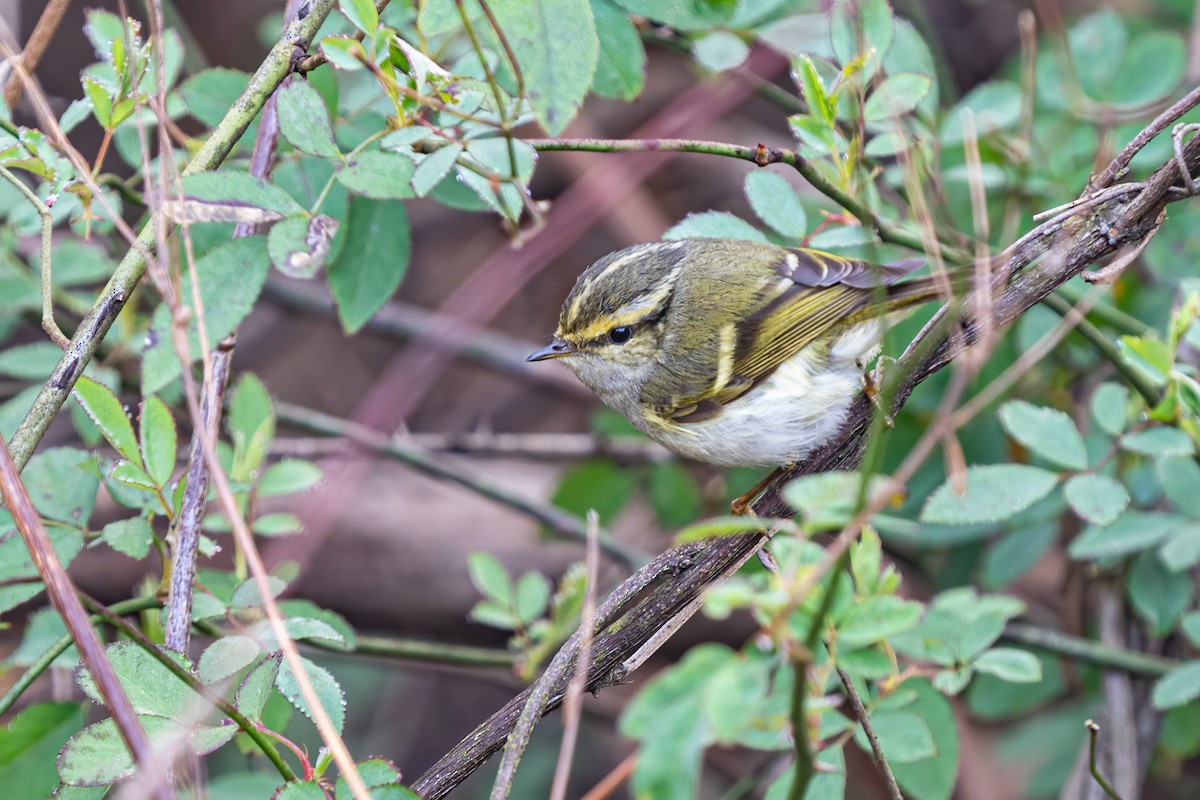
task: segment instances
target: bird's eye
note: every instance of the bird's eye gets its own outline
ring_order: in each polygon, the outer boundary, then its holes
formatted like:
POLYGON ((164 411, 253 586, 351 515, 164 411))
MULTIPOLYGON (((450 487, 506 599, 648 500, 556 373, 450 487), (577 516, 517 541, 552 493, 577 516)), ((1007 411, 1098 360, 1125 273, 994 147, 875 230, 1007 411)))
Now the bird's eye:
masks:
POLYGON ((615 344, 624 344, 632 337, 632 329, 627 326, 620 326, 610 330, 608 335, 611 342, 615 344))

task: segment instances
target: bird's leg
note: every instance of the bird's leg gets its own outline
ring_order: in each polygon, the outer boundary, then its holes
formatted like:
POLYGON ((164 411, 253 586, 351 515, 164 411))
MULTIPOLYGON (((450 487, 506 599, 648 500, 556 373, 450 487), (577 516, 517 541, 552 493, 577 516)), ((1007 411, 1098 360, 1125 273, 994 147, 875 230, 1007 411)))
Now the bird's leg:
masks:
POLYGON ((747 492, 733 501, 730 508, 732 516, 757 516, 751 507, 751 502, 775 479, 786 472, 789 467, 781 466, 772 471, 768 476, 761 480, 747 492))
POLYGON ((882 388, 882 382, 883 371, 882 362, 888 356, 880 356, 877 362, 875 370, 863 372, 863 390, 868 399, 882 416, 886 425, 889 429, 894 427, 894 417, 883 406, 879 398, 882 388))

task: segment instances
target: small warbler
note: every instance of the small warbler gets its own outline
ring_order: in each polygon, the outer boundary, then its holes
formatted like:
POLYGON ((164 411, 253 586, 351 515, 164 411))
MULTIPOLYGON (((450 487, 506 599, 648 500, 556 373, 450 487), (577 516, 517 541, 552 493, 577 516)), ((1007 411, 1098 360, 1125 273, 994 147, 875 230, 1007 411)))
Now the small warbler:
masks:
POLYGON ((606 255, 583 271, 563 305, 553 342, 528 357, 529 362, 561 357, 579 379, 647 436, 685 457, 721 466, 773 466, 794 464, 833 438, 843 423, 853 400, 864 385, 864 367, 879 349, 883 316, 939 297, 932 277, 894 283, 924 263, 918 258, 881 266, 810 249, 796 249, 743 240, 690 239, 637 245, 606 255))

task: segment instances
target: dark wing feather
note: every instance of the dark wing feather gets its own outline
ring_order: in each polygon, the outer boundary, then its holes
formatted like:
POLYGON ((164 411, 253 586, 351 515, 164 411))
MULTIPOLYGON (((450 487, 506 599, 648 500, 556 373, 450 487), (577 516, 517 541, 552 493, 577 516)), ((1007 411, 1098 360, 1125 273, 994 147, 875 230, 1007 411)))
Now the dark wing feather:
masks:
MULTIPOLYGON (((663 418, 676 423, 692 423, 711 418, 724 406, 736 400, 807 346, 829 339, 840 324, 872 303, 876 287, 890 284, 913 271, 923 263, 919 258, 887 265, 879 265, 807 249, 792 249, 773 265, 775 272, 793 282, 762 296, 760 308, 736 323, 732 367, 728 380, 719 386, 712 383, 681 395, 668 395, 663 392, 669 382, 669 376, 647 383, 643 396, 663 418)), ((770 284, 779 287, 778 280, 770 284)))

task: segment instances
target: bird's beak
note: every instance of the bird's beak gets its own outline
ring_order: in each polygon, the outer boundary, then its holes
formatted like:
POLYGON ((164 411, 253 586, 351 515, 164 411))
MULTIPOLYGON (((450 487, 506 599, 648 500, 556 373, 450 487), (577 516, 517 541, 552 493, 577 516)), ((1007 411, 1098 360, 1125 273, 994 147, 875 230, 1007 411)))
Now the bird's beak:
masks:
POLYGON ((533 353, 526 358, 526 362, 534 362, 558 358, 572 354, 576 352, 574 347, 567 342, 561 339, 555 338, 549 345, 533 353))

